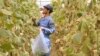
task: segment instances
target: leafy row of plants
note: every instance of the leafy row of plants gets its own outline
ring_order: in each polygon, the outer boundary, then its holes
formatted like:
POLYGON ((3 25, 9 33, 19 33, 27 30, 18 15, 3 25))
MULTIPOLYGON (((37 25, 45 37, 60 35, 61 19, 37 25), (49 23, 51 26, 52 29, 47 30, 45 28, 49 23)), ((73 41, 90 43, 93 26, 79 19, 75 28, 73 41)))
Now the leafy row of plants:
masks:
POLYGON ((54 9, 53 17, 56 23, 56 26, 57 30, 52 40, 54 44, 53 45, 54 48, 53 49, 55 50, 53 54, 54 56, 54 53, 59 53, 58 54, 58 55, 56 54, 56 56, 98 56, 100 55, 100 37, 99 39, 100 35, 100 25, 99 27, 100 23, 100 1, 98 0, 91 0, 91 1, 87 6, 87 0, 63 0, 63 3, 62 0, 56 0, 54 1, 53 2, 53 3, 55 10, 54 9), (57 41, 54 41, 55 40, 57 41), (55 52, 56 51, 58 52, 55 52))
POLYGON ((40 15, 36 12, 38 11, 37 6, 35 3, 35 0, 0 0, 0 56, 30 56, 31 54, 31 49, 30 45, 31 47, 30 39, 34 37, 36 35, 37 31, 38 30, 34 27, 33 26, 32 20, 33 18, 37 18, 38 15, 40 15))
MULTIPOLYGON (((100 54, 100 34, 100 1, 98 0, 91 0, 91 1, 87 6, 87 0, 53 0, 53 3, 52 3, 54 7, 53 17, 55 22, 56 27, 56 31, 54 35, 53 35, 51 39, 52 39, 53 47, 52 46, 51 56, 99 56, 100 54)), ((37 29, 33 26, 32 19, 37 18, 39 18, 39 11, 36 5, 34 0, 0 0, 0 56, 31 56, 31 46, 30 39, 36 36, 38 32, 38 29, 37 29)))

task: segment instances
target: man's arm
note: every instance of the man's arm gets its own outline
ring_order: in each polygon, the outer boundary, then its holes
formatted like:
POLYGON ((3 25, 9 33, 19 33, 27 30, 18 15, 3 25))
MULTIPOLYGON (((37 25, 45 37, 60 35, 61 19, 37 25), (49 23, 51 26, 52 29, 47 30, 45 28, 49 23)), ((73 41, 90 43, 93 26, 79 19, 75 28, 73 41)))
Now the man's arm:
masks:
POLYGON ((32 20, 33 24, 33 26, 39 26, 39 21, 37 21, 34 17, 32 20))

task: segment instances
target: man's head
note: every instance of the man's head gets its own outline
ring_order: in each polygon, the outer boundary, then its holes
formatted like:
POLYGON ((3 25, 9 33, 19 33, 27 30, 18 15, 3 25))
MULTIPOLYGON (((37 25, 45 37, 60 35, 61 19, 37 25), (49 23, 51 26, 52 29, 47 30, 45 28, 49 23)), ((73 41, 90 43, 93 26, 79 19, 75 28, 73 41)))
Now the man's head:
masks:
POLYGON ((51 14, 53 11, 53 7, 52 6, 48 4, 48 5, 43 6, 43 8, 41 8, 42 13, 45 14, 51 14))
POLYGON ((49 5, 42 6, 50 13, 54 12, 53 11, 53 7, 52 6, 48 4, 49 5))

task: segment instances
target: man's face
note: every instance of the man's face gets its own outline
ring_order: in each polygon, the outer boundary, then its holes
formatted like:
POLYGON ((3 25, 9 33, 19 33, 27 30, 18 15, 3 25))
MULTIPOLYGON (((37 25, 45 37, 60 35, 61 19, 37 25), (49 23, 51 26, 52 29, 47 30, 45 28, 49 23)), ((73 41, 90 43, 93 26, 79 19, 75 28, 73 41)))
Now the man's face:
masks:
POLYGON ((49 9, 48 11, 47 9, 43 7, 41 10, 42 12, 42 14, 46 14, 49 13, 49 9))

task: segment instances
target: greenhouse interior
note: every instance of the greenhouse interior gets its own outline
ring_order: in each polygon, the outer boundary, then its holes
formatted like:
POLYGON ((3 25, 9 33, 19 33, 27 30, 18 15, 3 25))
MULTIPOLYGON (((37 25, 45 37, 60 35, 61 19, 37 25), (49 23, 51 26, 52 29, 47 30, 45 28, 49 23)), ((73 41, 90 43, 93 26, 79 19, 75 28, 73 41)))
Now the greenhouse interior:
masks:
POLYGON ((0 56, 100 56, 100 0, 0 0, 0 56))

